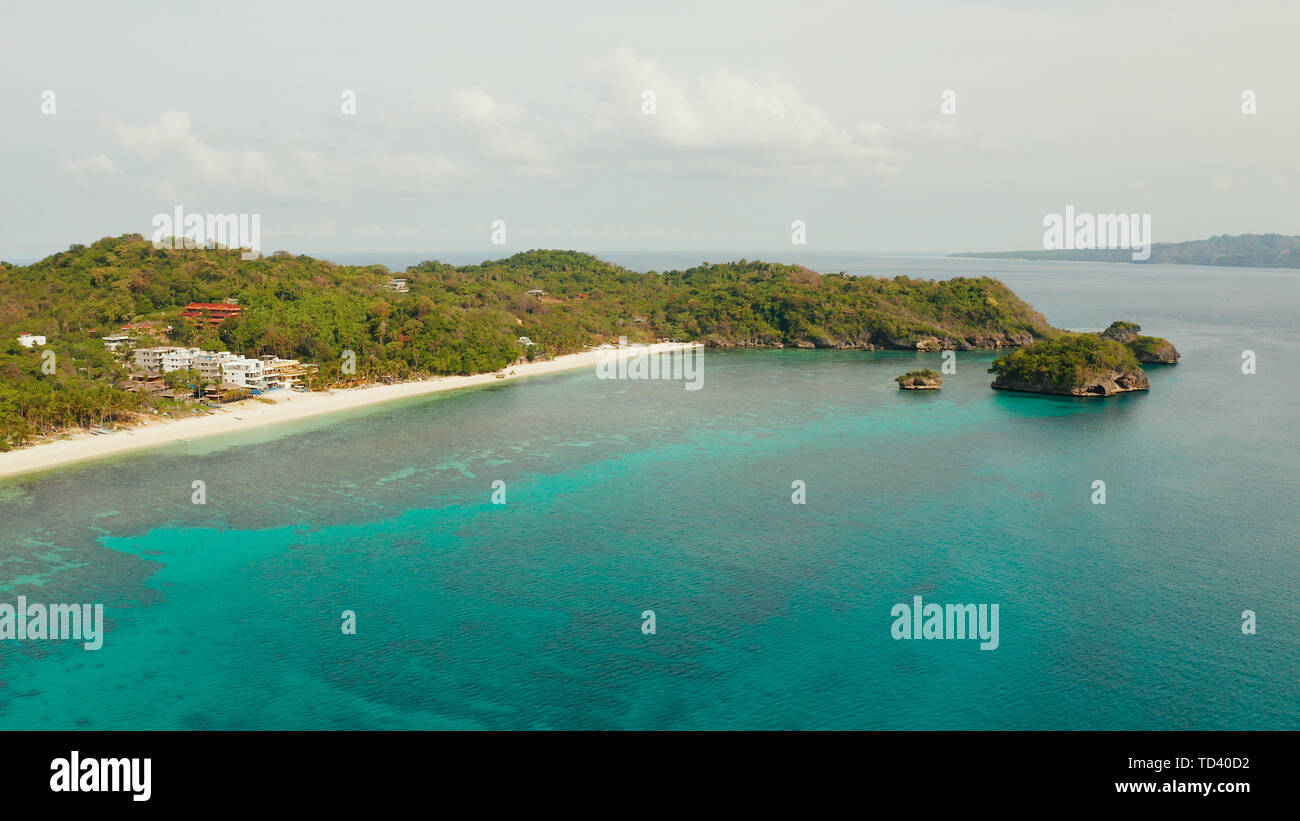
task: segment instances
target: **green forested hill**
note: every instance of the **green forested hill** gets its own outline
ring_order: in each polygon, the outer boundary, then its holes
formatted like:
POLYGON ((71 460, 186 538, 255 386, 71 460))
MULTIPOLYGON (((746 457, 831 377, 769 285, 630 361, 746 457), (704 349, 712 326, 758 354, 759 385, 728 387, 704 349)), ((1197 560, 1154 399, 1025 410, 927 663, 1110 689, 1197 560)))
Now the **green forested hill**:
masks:
POLYGON ((636 342, 663 337, 700 340, 712 345, 797 345, 803 347, 916 347, 918 341, 962 348, 1021 343, 1055 334, 1042 317, 997 280, 965 278, 941 281, 820 274, 799 267, 744 260, 663 273, 638 274, 578 252, 537 250, 477 265, 455 267, 431 260, 399 273, 377 266, 349 266, 282 253, 244 262, 237 251, 159 249, 137 234, 70 248, 29 266, 0 265, 0 439, 14 442, 67 425, 99 423, 94 413, 139 411, 141 400, 111 387, 121 373, 96 336, 117 332, 124 323, 151 320, 174 328, 170 338, 145 339, 141 344, 177 344, 253 355, 272 354, 319 364, 323 381, 338 379, 342 351, 353 350, 360 378, 476 373, 499 369, 525 354, 549 357, 625 336, 636 342), (188 302, 218 302, 237 298, 244 314, 213 329, 195 329, 178 315, 188 302), (43 335, 57 355, 58 373, 41 374, 38 352, 22 348, 13 340, 23 331, 43 335), (384 286, 395 275, 409 279, 411 293, 395 293, 384 286), (528 336, 537 346, 526 350, 517 339, 528 336))

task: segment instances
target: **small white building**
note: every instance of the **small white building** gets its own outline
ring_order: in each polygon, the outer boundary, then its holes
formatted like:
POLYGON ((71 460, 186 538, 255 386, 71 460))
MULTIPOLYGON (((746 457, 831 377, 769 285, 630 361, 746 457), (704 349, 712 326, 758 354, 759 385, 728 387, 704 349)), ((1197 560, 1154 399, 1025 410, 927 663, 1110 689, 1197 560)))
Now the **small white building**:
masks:
POLYGON ((126 334, 116 334, 103 337, 102 340, 107 350, 114 353, 130 348, 134 342, 134 338, 126 334))
POLYGON ((28 348, 32 348, 36 346, 44 346, 48 343, 46 337, 42 335, 36 335, 28 333, 24 333, 17 337, 18 343, 24 347, 28 348))

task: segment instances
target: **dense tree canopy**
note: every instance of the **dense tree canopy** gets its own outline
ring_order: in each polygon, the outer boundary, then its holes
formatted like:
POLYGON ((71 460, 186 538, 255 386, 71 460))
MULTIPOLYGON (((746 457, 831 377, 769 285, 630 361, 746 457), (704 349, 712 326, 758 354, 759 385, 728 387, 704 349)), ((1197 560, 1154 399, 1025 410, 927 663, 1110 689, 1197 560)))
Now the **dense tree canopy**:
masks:
POLYGON ((1113 372, 1143 373, 1133 352, 1122 343, 1093 334, 1063 334, 1055 338, 1025 346, 994 360, 988 371, 997 375, 994 384, 1017 383, 1035 385, 1048 385, 1061 389, 1072 388, 1113 372))

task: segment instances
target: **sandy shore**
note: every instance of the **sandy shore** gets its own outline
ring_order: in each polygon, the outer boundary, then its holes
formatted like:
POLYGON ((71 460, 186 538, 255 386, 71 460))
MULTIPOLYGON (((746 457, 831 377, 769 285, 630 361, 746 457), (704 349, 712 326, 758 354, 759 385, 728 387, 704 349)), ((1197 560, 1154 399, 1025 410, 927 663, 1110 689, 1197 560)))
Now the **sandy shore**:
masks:
MULTIPOLYGON (((514 365, 506 368, 507 377, 499 380, 494 373, 446 377, 427 380, 340 390, 303 393, 281 390, 268 396, 274 403, 252 400, 231 403, 214 412, 181 419, 152 421, 136 427, 105 434, 77 433, 66 439, 55 440, 0 454, 0 478, 58 467, 70 464, 201 437, 223 434, 411 397, 515 380, 526 377, 586 367, 593 368, 609 350, 591 350, 546 361, 514 365)), ((634 352, 668 352, 696 347, 696 343, 662 343, 625 349, 634 352)))

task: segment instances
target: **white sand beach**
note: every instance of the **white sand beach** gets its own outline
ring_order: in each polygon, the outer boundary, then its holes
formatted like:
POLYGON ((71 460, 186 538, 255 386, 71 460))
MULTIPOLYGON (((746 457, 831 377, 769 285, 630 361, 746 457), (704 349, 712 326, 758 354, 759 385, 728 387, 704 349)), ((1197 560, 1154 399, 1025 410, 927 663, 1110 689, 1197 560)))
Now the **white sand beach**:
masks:
MULTIPOLYGON (((601 358, 615 352, 610 350, 590 350, 549 360, 508 366, 504 380, 494 373, 443 377, 427 380, 340 390, 300 393, 281 389, 267 396, 273 403, 252 399, 228 404, 213 412, 186 418, 151 421, 135 427, 103 434, 77 432, 68 438, 45 442, 0 454, 0 478, 49 469, 70 464, 201 437, 223 434, 411 397, 521 379, 527 377, 586 367, 595 368, 601 358)), ((652 345, 632 347, 622 351, 663 353, 700 347, 699 343, 660 343, 652 345)))

